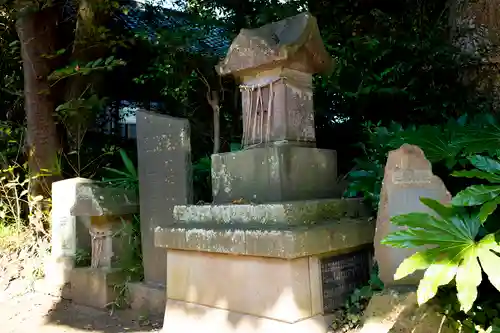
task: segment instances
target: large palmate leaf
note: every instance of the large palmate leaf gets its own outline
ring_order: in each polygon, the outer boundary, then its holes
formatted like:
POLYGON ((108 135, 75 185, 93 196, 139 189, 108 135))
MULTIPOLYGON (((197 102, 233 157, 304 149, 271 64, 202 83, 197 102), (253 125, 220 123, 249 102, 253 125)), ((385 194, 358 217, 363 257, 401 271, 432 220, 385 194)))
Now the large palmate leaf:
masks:
POLYGON ((472 165, 478 169, 463 171, 455 171, 452 175, 457 177, 478 178, 492 183, 492 185, 473 185, 461 191, 453 198, 452 203, 455 206, 464 206, 468 207, 473 206, 483 205, 480 210, 479 215, 480 222, 483 222, 496 210, 497 206, 500 202, 500 162, 487 156, 476 155, 468 158, 472 165))
POLYGON ((463 211, 453 207, 446 206, 432 199, 422 198, 422 203, 435 211, 435 215, 424 213, 413 213, 397 216, 391 220, 393 224, 406 228, 388 235, 381 243, 398 248, 419 248, 423 246, 428 247, 403 261, 396 271, 394 278, 401 279, 419 270, 426 270, 423 278, 420 282, 417 293, 419 304, 423 304, 435 296, 440 286, 446 285, 455 279, 457 294, 462 310, 466 312, 470 310, 477 297, 477 288, 482 279, 482 268, 493 285, 500 291, 500 258, 495 252, 500 253, 500 247, 493 233, 479 241, 475 240, 481 226, 481 222, 477 216, 471 216, 463 211))

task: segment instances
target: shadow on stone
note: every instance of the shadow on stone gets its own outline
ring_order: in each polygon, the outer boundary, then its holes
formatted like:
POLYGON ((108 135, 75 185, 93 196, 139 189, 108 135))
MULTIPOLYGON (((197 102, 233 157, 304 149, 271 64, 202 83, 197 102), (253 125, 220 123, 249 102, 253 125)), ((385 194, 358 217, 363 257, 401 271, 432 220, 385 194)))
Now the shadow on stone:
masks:
POLYGON ((134 333, 157 332, 162 326, 163 317, 159 316, 152 316, 146 317, 134 311, 128 310, 118 310, 112 313, 105 311, 75 304, 68 300, 60 299, 53 307, 46 316, 46 323, 51 325, 64 326, 94 333, 100 332, 105 333, 118 333, 127 332, 134 333))

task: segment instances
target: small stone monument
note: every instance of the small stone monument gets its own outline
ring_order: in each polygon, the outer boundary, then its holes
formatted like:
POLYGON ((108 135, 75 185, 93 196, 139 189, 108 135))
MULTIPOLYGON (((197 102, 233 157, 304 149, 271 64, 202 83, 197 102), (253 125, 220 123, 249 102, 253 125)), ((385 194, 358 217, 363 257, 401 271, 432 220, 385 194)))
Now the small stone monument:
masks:
POLYGON ((242 151, 212 155, 213 205, 175 205, 173 212, 173 225, 155 229, 155 246, 166 249, 167 273, 167 301, 163 332, 251 333, 297 332, 324 333, 330 323, 329 316, 344 303, 349 293, 369 279, 374 228, 360 200, 336 198, 336 154, 332 150, 316 149, 312 97, 312 74, 329 70, 333 62, 324 49, 315 18, 308 13, 304 13, 252 30, 242 30, 231 46, 227 55, 217 69, 221 75, 232 74, 242 82, 244 135, 242 151))
POLYGON ((426 159, 423 151, 417 146, 405 144, 399 148, 389 153, 385 169, 383 184, 381 192, 374 243, 375 249, 375 258, 378 264, 380 277, 386 286, 397 285, 417 285, 423 275, 422 270, 400 280, 394 280, 394 274, 402 261, 418 251, 414 249, 393 248, 379 243, 390 233, 396 231, 399 227, 392 225, 389 220, 395 216, 415 212, 432 212, 429 208, 420 202, 420 197, 428 197, 444 203, 451 201, 451 197, 442 181, 432 173, 431 163, 426 159))

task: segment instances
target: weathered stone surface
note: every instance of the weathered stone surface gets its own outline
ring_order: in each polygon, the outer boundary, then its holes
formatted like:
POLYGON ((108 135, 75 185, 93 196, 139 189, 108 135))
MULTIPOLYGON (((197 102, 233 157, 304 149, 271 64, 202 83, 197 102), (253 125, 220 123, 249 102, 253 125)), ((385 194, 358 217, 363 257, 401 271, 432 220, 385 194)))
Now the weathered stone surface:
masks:
POLYGON ((71 209, 77 201, 80 186, 90 184, 92 180, 81 178, 73 178, 52 183, 52 203, 51 226, 51 258, 46 261, 46 271, 53 281, 58 281, 61 283, 65 283, 69 282, 70 271, 74 266, 74 262, 77 249, 90 251, 91 245, 91 241, 88 229, 90 224, 90 220, 84 217, 76 217, 72 215, 71 209))
POLYGON ((101 216, 95 216, 91 217, 91 226, 89 231, 92 238, 92 255, 91 268, 107 268, 116 267, 123 255, 128 253, 130 250, 130 229, 128 225, 134 217, 128 216, 110 216, 105 215, 101 216))
POLYGON ((140 311, 141 313, 145 312, 151 314, 163 314, 165 310, 166 300, 166 292, 165 288, 160 287, 141 282, 127 284, 129 297, 128 302, 131 308, 134 310, 140 311))
POLYGON ((118 298, 118 290, 114 287, 117 285, 123 284, 126 279, 126 275, 122 271, 114 269, 109 270, 88 268, 76 268, 72 270, 70 282, 71 288, 71 298, 75 303, 98 308, 106 308, 116 301, 120 301, 118 298))
POLYGON ((232 74, 236 76, 241 76, 253 70, 260 71, 270 67, 288 67, 311 73, 327 71, 332 67, 333 61, 323 44, 316 20, 310 13, 305 12, 276 22, 270 23, 256 29, 243 29, 233 42, 226 57, 216 68, 220 75, 232 74))
POLYGON ((139 111, 136 116, 137 120, 138 169, 139 177, 142 249, 145 281, 153 284, 164 285, 166 277, 166 257, 165 250, 154 248, 154 228, 159 227, 165 227, 173 223, 172 212, 175 205, 191 204, 193 199, 192 188, 189 120, 176 118, 143 111, 139 111))
POLYGON ((275 333, 279 332, 294 333, 323 333, 327 332, 330 320, 320 315, 293 323, 289 323, 268 318, 246 314, 180 301, 168 299, 165 314, 163 333, 180 333, 193 332, 216 333, 275 333))
POLYGON ((214 203, 219 204, 230 203, 236 200, 244 199, 251 202, 262 203, 333 198, 341 196, 337 187, 337 167, 336 152, 331 150, 292 146, 275 146, 271 147, 256 148, 242 151, 212 155, 212 187, 214 203))
POLYGON ((71 208, 71 215, 76 216, 91 216, 114 215, 119 215, 132 214, 137 212, 139 202, 135 191, 116 187, 107 186, 103 183, 89 182, 80 182, 76 187, 76 199, 74 204, 71 208))
POLYGON ((415 290, 408 290, 386 289, 380 294, 373 296, 364 314, 362 327, 357 333, 449 333, 458 332, 442 313, 437 305, 431 301, 419 307, 417 303, 417 298, 415 290))
POLYGON ((244 148, 252 149, 258 147, 263 147, 273 145, 286 145, 316 147, 312 85, 312 74, 302 72, 282 67, 278 67, 272 70, 261 72, 254 77, 246 78, 240 86, 242 96, 243 126, 242 144, 244 148))
POLYGON ((252 229, 245 225, 233 225, 229 226, 208 224, 202 227, 198 224, 186 224, 182 227, 157 228, 155 234, 155 245, 169 249, 193 250, 205 252, 237 254, 291 259, 311 255, 343 251, 371 244, 373 239, 374 231, 374 223, 366 220, 343 219, 339 221, 319 223, 313 226, 264 226, 252 229))
POLYGON ((245 224, 258 226, 262 224, 267 225, 279 224, 292 225, 312 225, 320 221, 335 220, 343 218, 351 218, 368 217, 369 213, 361 199, 325 199, 321 200, 314 200, 261 204, 204 205, 182 205, 174 207, 173 216, 176 224, 191 223, 234 224, 245 224))
POLYGON ((388 234, 400 229, 389 222, 392 217, 413 212, 433 212, 419 201, 421 197, 428 197, 443 202, 448 202, 452 198, 441 180, 432 174, 431 165, 419 147, 405 144, 398 149, 390 152, 385 169, 384 179, 381 193, 374 241, 375 251, 375 258, 378 264, 380 277, 386 286, 397 284, 417 285, 423 275, 423 271, 417 272, 406 278, 395 281, 394 274, 401 263, 408 257, 415 253, 417 249, 405 249, 388 247, 380 243, 388 234))

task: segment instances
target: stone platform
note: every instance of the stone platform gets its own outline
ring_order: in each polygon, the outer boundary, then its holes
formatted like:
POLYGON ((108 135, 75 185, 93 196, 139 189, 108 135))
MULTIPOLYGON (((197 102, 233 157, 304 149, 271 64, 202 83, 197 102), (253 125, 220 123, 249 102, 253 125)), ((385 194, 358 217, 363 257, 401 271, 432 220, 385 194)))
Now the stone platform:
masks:
POLYGON ((165 325, 169 332, 188 332, 199 330, 206 332, 325 332, 329 322, 330 313, 342 305, 353 290, 368 281, 371 265, 374 224, 368 217, 360 200, 330 199, 255 205, 228 205, 176 206, 174 210, 174 225, 155 229, 155 246, 167 249, 167 298, 165 325))

